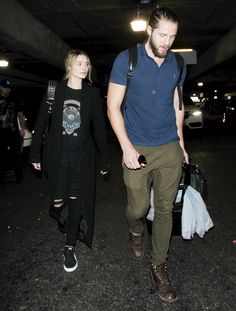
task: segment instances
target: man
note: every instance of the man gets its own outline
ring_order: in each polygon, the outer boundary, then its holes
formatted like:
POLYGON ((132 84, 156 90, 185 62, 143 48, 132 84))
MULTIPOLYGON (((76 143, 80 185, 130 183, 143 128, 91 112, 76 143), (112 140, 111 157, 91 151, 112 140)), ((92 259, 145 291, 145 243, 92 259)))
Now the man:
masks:
MULTIPOLYGON (((124 181, 127 188, 127 217, 129 228, 130 253, 137 260, 143 259, 144 253, 143 232, 144 234, 143 218, 147 213, 150 203, 150 188, 153 187, 155 195, 155 214, 152 226, 152 247, 150 271, 153 282, 159 291, 159 295, 162 300, 168 302, 174 302, 178 297, 168 278, 166 262, 172 228, 172 209, 182 171, 182 161, 185 160, 188 164, 188 155, 185 150, 182 130, 184 115, 184 107, 180 111, 178 92, 176 87, 179 77, 179 72, 175 56, 170 50, 177 34, 178 26, 178 18, 169 8, 160 8, 154 10, 151 14, 147 28, 147 41, 138 47, 138 57, 136 66, 126 94, 127 77, 129 58, 127 50, 120 53, 113 64, 108 91, 108 116, 123 151, 123 167, 124 181), (144 155, 147 161, 146 165, 138 161, 140 155, 144 155), (125 96, 123 116, 120 107, 125 96)), ((186 73, 186 67, 184 66, 181 82, 182 86, 186 73)))
POLYGON ((11 93, 11 84, 9 80, 5 79, 0 81, 0 142, 1 140, 0 149, 0 177, 3 178, 7 167, 10 160, 12 161, 17 179, 20 180, 22 176, 21 162, 20 155, 20 137, 24 137, 24 116, 18 100, 11 93), (10 159, 9 158, 10 154, 10 159))

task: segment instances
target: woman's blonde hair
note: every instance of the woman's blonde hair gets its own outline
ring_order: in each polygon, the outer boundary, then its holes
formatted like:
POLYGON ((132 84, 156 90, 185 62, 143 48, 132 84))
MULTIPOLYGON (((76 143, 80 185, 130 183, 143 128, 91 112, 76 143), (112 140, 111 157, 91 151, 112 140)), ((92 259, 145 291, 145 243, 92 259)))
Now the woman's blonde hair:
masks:
POLYGON ((87 57, 89 65, 89 67, 87 76, 88 80, 92 83, 91 77, 92 67, 90 59, 87 53, 81 50, 77 49, 72 49, 74 50, 70 50, 65 60, 65 68, 66 72, 65 75, 65 79, 68 79, 70 75, 71 71, 72 68, 76 60, 79 55, 83 55, 87 57))

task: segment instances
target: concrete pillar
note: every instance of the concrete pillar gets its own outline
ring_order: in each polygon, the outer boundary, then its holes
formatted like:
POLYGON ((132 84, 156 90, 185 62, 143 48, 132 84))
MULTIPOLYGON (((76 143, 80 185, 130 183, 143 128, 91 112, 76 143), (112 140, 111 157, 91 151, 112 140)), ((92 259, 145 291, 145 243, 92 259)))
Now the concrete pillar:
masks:
POLYGON ((205 52, 201 55, 197 61, 197 65, 190 70, 188 74, 188 76, 190 80, 196 78, 214 67, 235 56, 236 56, 236 46, 235 42, 236 38, 236 25, 231 31, 224 36, 218 41, 214 44, 205 52))
POLYGON ((57 68, 64 69, 64 60, 67 53, 70 48, 65 42, 61 40, 59 36, 54 33, 47 27, 38 20, 30 13, 23 8, 16 0, 1 0, 0 13, 0 42, 13 50, 27 54, 57 67, 57 68))

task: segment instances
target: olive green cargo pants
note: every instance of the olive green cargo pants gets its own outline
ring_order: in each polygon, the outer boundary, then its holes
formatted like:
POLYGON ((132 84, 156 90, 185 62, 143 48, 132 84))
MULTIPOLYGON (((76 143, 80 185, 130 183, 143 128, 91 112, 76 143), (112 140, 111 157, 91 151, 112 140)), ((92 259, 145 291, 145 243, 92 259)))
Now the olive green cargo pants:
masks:
POLYGON ((173 204, 176 194, 181 176, 182 169, 183 153, 178 141, 169 144, 156 147, 145 147, 135 146, 137 151, 145 156, 147 160, 147 165, 143 168, 136 170, 128 169, 123 163, 123 172, 124 180, 127 190, 127 210, 126 214, 130 231, 134 233, 144 233, 144 225, 143 218, 147 213, 150 206, 150 189, 152 184, 154 191, 154 219, 152 225, 152 245, 151 260, 156 266, 162 263, 167 259, 172 227, 172 214, 173 204))

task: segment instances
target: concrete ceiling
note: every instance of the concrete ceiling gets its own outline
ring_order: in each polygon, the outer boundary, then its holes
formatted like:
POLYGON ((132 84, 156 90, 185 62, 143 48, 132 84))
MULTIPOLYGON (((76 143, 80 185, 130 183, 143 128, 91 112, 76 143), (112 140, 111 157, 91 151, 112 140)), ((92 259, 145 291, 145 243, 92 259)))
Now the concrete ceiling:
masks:
POLYGON ((62 75, 65 55, 69 48, 79 48, 88 52, 91 57, 93 64, 96 68, 109 71, 114 58, 120 51, 145 40, 145 33, 133 33, 129 24, 136 14, 138 5, 142 16, 147 18, 150 12, 156 5, 167 6, 177 13, 180 19, 180 25, 179 32, 173 47, 178 48, 192 48, 197 51, 198 59, 197 65, 188 66, 189 79, 194 80, 201 79, 207 81, 214 80, 228 84, 235 88, 236 76, 235 72, 236 56, 236 0, 186 0, 164 1, 140 0, 142 1, 128 0, 39 0, 35 1, 29 0, 1 0, 0 23, 0 56, 5 56, 10 62, 11 66, 7 69, 0 69, 0 78, 7 77, 14 79, 15 83, 22 86, 27 85, 45 85, 48 78, 56 78, 62 75))

